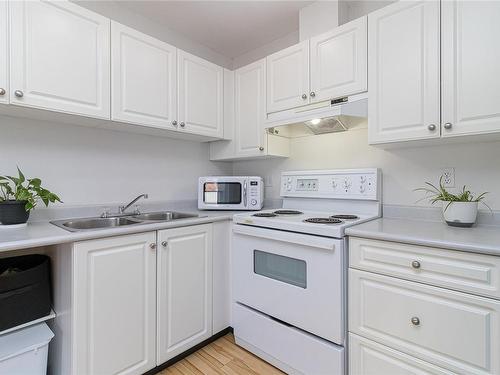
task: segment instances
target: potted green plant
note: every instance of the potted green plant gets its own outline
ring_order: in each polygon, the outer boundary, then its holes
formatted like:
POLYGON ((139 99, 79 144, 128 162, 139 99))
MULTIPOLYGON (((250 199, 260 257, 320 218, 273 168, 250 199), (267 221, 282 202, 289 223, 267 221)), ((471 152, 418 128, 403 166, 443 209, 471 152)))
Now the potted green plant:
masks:
POLYGON ((0 223, 3 225, 10 225, 26 223, 29 217, 30 211, 36 207, 37 203, 41 200, 46 206, 57 201, 61 202, 60 198, 55 194, 46 189, 41 186, 41 180, 38 178, 26 179, 21 171, 18 167, 18 177, 8 176, 0 176, 0 223))
POLYGON ((482 202, 491 212, 490 208, 483 200, 487 192, 474 196, 466 186, 463 186, 462 190, 456 194, 449 193, 443 185, 441 177, 438 187, 426 181, 426 187, 415 189, 415 191, 424 191, 427 195, 422 199, 429 199, 432 205, 438 202, 444 202, 442 207, 444 219, 449 226, 460 227, 471 227, 476 222, 478 210, 478 204, 482 202))

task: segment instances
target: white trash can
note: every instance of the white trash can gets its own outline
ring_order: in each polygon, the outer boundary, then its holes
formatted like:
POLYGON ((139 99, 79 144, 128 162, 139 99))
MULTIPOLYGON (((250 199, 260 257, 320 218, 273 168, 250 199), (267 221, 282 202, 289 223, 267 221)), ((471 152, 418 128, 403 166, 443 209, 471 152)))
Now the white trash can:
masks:
POLYGON ((0 375, 46 375, 47 369, 48 345, 54 335, 45 322, 33 326, 22 329, 6 334, 0 336, 0 375))

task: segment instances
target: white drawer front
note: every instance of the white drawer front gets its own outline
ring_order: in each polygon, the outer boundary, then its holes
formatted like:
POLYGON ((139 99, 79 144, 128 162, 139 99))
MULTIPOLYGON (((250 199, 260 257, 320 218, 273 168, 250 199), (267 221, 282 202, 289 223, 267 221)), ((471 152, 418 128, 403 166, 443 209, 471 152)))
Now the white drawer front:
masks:
POLYGON ((462 374, 500 374, 499 320, 500 302, 457 292, 356 270, 349 269, 349 331, 384 344, 421 359, 462 374))
POLYGON ((350 267, 407 279, 494 298, 500 298, 500 257, 488 255, 467 253, 458 251, 403 244, 399 243, 357 238, 349 238, 350 267))
POLYGON ((454 373, 395 350, 354 334, 349 334, 349 375, 453 375, 454 373))

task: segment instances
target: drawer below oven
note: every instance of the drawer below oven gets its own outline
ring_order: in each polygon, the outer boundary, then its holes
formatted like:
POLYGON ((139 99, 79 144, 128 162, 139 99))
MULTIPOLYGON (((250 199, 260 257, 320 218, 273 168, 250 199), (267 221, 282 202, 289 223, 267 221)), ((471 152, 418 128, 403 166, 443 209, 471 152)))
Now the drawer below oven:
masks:
POLYGON ((344 348, 312 335, 291 326, 286 325, 275 320, 266 315, 234 302, 233 307, 233 326, 236 343, 289 374, 328 374, 343 375, 345 371, 345 359, 344 348))

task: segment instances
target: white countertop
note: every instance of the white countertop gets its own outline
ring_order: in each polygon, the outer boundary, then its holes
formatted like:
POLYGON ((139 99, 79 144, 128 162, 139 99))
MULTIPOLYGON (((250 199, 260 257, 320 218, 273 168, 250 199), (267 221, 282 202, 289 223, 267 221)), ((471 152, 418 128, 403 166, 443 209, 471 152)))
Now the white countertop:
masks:
POLYGON ((500 256, 500 227, 496 226, 476 226, 472 228, 456 228, 448 226, 446 223, 440 222, 416 220, 396 218, 381 218, 346 229, 346 235, 351 236, 420 245, 459 250, 460 251, 473 252, 500 256))
POLYGON ((13 229, 4 227, 0 228, 0 252, 43 246, 74 242, 84 240, 101 238, 121 235, 160 230, 170 228, 194 225, 214 222, 219 221, 232 220, 235 211, 195 211, 200 217, 165 222, 151 223, 113 228, 90 230, 75 232, 70 232, 56 226, 47 221, 33 222, 29 223, 26 227, 13 229))

